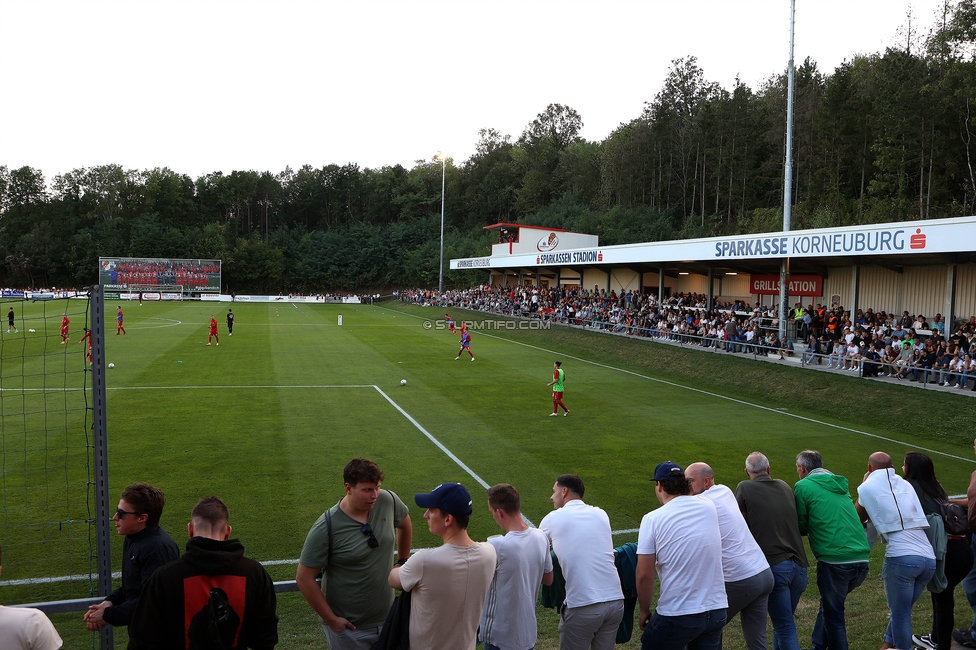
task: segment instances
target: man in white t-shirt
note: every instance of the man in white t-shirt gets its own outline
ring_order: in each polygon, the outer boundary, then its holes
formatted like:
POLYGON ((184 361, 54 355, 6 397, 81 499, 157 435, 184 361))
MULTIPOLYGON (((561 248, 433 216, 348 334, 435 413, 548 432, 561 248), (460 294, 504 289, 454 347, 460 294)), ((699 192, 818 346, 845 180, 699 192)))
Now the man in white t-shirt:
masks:
POLYGON ((424 549, 412 554, 405 564, 393 568, 389 577, 390 587, 411 592, 411 607, 409 623, 409 642, 411 650, 475 650, 479 619, 486 593, 494 575, 496 552, 491 544, 473 542, 466 531, 472 511, 470 493, 460 483, 443 483, 430 492, 415 495, 416 505, 426 509, 424 516, 430 532, 443 540, 443 545, 433 549, 424 549))
POLYGON ((739 508, 734 494, 728 487, 714 482, 714 472, 710 466, 701 461, 688 466, 685 471, 693 495, 699 495, 710 500, 716 507, 721 537, 723 574, 728 604, 726 625, 739 612, 744 639, 749 650, 767 650, 767 600, 774 586, 774 577, 763 552, 754 538, 739 508))
POLYGON ((614 560, 614 550, 609 518, 602 509, 585 504, 582 500, 584 489, 582 478, 573 474, 564 474, 557 479, 550 499, 555 509, 541 521, 539 528, 548 537, 566 581, 566 598, 560 610, 559 634, 560 638, 560 650, 613 650, 617 629, 623 617, 623 594, 614 560))
POLYGON ((692 496, 690 484, 681 467, 669 461, 657 465, 654 475, 655 495, 663 506, 643 516, 638 537, 636 580, 639 608, 639 625, 644 631, 641 638, 643 650, 678 650, 691 646, 697 650, 718 650, 722 644, 722 629, 726 623, 728 602, 723 574, 722 551, 719 517, 714 503, 709 499, 692 496), (661 579, 660 592, 655 613, 651 609, 654 590, 655 574, 661 579))
POLYGON ((488 490, 488 505, 495 521, 507 533, 503 536, 495 535, 487 540, 495 548, 497 559, 494 576, 488 590, 480 622, 480 641, 484 643, 485 650, 530 650, 535 646, 537 638, 537 624, 535 607, 540 584, 549 585, 553 583, 553 569, 548 540, 540 530, 528 526, 520 511, 520 495, 514 487, 508 484, 498 484, 488 490))
MULTIPOLYGON (((0 605, 0 647, 4 650, 57 650, 62 647, 62 641, 53 625, 46 615, 40 610, 32 608, 9 607, 0 605)), ((0 564, 2 564, 2 549, 0 549, 0 564)))

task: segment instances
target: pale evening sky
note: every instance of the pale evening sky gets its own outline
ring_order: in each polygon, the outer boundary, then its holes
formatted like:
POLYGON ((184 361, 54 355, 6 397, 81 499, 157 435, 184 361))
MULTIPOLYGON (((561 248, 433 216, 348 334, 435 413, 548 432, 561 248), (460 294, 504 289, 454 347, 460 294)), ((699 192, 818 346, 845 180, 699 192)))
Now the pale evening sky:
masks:
MULTIPOLYGON (((603 140, 621 123, 633 120, 660 89, 672 59, 695 55, 707 79, 731 90, 737 75, 752 88, 786 67, 789 51, 789 0, 491 0, 275 0, 0 0, 0 166, 40 168, 48 179, 75 168, 114 163, 131 170, 164 167, 195 177, 214 171, 253 170, 278 172, 289 166, 358 163, 362 168, 398 164, 408 167, 443 150, 459 164, 472 155, 481 128, 492 127, 516 140, 525 126, 550 103, 566 104, 581 114, 587 140, 603 140)), ((797 0, 795 50, 797 65, 810 56, 825 73, 859 53, 881 52, 898 42, 909 10, 924 32, 932 23, 938 0, 797 0)))

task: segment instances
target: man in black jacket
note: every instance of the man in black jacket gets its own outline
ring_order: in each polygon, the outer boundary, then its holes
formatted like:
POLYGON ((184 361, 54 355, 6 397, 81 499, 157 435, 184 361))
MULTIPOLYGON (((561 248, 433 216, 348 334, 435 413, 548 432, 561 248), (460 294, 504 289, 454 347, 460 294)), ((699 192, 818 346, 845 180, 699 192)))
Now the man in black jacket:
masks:
POLYGON ((229 514, 226 506, 218 497, 208 496, 200 500, 193 510, 188 528, 189 539, 183 557, 157 570, 146 585, 129 629, 129 650, 177 650, 209 648, 271 650, 278 642, 275 592, 273 582, 266 571, 257 561, 244 557, 244 548, 237 539, 230 539, 232 528, 228 523, 229 514))
POLYGON ((170 536, 158 525, 165 502, 164 494, 160 489, 147 483, 138 483, 129 486, 122 492, 116 513, 112 518, 115 523, 118 534, 124 536, 122 567, 122 585, 100 603, 89 607, 84 618, 88 630, 98 630, 109 624, 116 626, 129 625, 144 586, 155 570, 179 557, 179 549, 170 536))

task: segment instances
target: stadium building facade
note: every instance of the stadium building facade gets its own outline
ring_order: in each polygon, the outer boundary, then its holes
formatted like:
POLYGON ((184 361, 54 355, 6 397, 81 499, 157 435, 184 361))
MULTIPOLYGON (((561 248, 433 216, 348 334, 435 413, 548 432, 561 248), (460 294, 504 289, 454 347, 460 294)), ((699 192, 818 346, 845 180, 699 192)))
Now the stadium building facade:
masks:
POLYGON ((897 314, 905 310, 930 317, 940 312, 948 323, 976 314, 976 217, 955 218, 656 242, 600 247, 598 236, 517 224, 499 223, 485 228, 499 231, 499 240, 487 257, 451 259, 450 269, 484 269, 492 286, 526 285, 653 293, 662 298, 677 293, 698 293, 726 301, 743 300, 749 303, 774 304, 778 300, 781 262, 785 259, 789 270, 789 303, 841 305, 852 311, 871 308, 897 314))

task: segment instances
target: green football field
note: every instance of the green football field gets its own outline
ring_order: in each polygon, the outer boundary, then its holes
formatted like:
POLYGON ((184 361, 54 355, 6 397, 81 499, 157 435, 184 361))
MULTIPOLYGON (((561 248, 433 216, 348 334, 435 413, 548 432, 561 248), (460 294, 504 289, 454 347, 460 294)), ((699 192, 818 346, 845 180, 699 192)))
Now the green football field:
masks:
MULTIPOLYGON (((578 473, 586 484, 585 501, 608 511, 617 544, 635 540, 641 517, 657 505, 649 479, 657 462, 710 462, 718 482, 734 487, 742 479, 745 455, 759 449, 770 458, 773 476, 794 483, 796 453, 809 447, 823 452, 827 468, 859 484, 871 451, 886 450, 897 460, 909 449, 928 451, 949 494, 964 493, 976 464, 971 445, 974 400, 754 362, 729 355, 699 352, 555 326, 550 330, 472 329, 474 361, 456 360, 459 338, 438 326, 445 310, 386 302, 379 305, 125 303, 127 335, 114 336, 114 304, 107 304, 108 340, 108 428, 112 502, 129 482, 147 481, 162 487, 168 498, 161 525, 183 546, 189 511, 201 496, 213 493, 228 502, 233 528, 249 555, 266 563, 275 580, 291 580, 306 532, 317 517, 343 495, 341 469, 354 456, 370 456, 386 472, 385 484, 411 506, 415 549, 436 545, 411 497, 444 481, 460 481, 470 489, 476 505, 469 532, 478 540, 499 532, 487 510, 484 486, 507 481, 520 489, 524 514, 536 524, 552 508, 548 499, 556 475, 578 473), (550 417, 552 361, 563 360, 569 416, 550 417), (207 323, 213 314, 220 324, 220 345, 207 346, 207 323), (227 336, 224 316, 231 305, 237 317, 233 336, 227 336)), ((874 647, 886 621, 879 574, 883 548, 874 551, 871 577, 850 603, 852 647, 874 647)), ((326 647, 316 619, 298 594, 279 595, 282 648, 326 647)), ((19 338, 4 338, 4 419, 27 398, 8 403, 19 338)), ((79 614, 53 616, 67 647, 89 647, 79 614)), ((24 470, 5 435, 4 486, 45 478, 24 470)), ((47 599, 47 586, 0 586, 0 602, 47 599)), ((811 584, 798 613, 806 640, 817 606, 812 567, 811 584)), ((81 348, 75 330, 65 355, 70 386, 77 384, 81 348)), ((541 648, 555 647, 554 617, 541 612, 541 648)), ((3 580, 25 579, 27 568, 5 553, 3 580)), ((455 319, 488 321, 484 314, 448 309, 455 319)), ((23 530, 6 524, 0 536, 6 547, 23 530)), ((931 608, 925 595, 916 608, 923 627, 931 608)), ((54 337, 61 317, 47 313, 46 333, 54 337)), ((69 407, 61 417, 78 429, 80 416, 69 407)), ((726 646, 736 648, 741 636, 733 625, 726 646)), ((33 540, 34 555, 41 561, 45 541, 33 540)), ((87 580, 73 585, 78 597, 87 596, 87 580)), ((48 471, 50 484, 61 487, 66 480, 48 471)), ((970 612, 960 591, 959 617, 970 612)), ((116 647, 124 647, 125 633, 119 632, 116 647)), ((118 538, 113 566, 120 566, 118 538)), ((48 575, 59 575, 57 566, 47 566, 48 575)))

